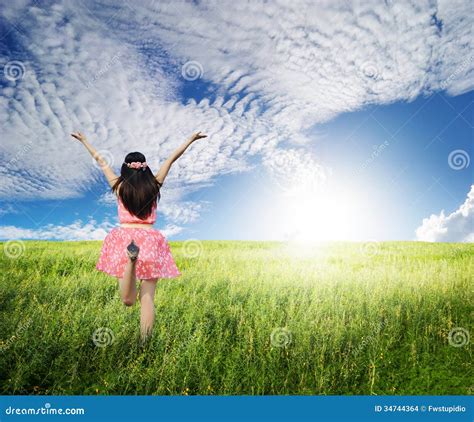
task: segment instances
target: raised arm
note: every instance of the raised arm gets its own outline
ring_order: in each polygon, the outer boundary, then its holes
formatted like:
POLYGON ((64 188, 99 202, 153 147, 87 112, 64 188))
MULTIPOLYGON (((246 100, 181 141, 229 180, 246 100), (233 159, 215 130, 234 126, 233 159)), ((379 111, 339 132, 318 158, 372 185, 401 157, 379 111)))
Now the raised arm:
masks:
POLYGON ((83 144, 92 156, 97 162, 105 175, 110 186, 112 187, 118 178, 113 171, 109 166, 106 161, 95 149, 87 140, 84 134, 80 132, 75 132, 70 135, 83 144))
POLYGON ((193 142, 199 139, 207 137, 207 135, 204 135, 200 132, 196 132, 184 143, 174 151, 168 159, 166 159, 155 176, 156 179, 160 185, 162 185, 172 165, 189 147, 193 142))

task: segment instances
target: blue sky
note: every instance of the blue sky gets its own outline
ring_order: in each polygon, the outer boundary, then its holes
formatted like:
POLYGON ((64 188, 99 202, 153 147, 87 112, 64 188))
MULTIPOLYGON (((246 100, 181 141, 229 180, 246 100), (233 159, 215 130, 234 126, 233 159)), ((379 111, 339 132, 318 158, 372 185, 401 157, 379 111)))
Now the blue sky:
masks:
POLYGON ((286 6, 260 3, 219 6, 189 3, 147 4, 102 2, 99 6, 86 2, 14 2, 0 7, 0 72, 1 145, 3 185, 0 189, 0 235, 2 239, 30 238, 64 240, 101 239, 117 222, 115 202, 107 192, 107 182, 84 149, 67 135, 73 130, 83 130, 117 172, 126 152, 142 150, 153 169, 193 131, 201 130, 210 136, 196 143, 173 167, 163 191, 156 226, 172 239, 249 239, 474 241, 473 137, 474 113, 472 42, 472 9, 467 1, 448 7, 446 2, 420 2, 418 8, 402 3, 366 2, 359 6, 346 1, 330 6, 308 4, 293 9, 290 1, 286 6))

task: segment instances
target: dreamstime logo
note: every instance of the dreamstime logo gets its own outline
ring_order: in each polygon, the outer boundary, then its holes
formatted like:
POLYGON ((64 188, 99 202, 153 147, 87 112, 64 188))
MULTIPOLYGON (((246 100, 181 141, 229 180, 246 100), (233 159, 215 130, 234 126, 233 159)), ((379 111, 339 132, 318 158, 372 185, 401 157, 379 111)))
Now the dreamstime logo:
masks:
POLYGON ((202 252, 203 248, 202 242, 197 239, 189 239, 184 242, 183 247, 184 255, 189 258, 195 258, 199 256, 202 252))
POLYGON ((374 240, 369 240, 371 241, 364 242, 361 246, 361 252, 365 255, 370 256, 374 256, 378 254, 380 250, 380 246, 378 241, 374 240))
POLYGON ((448 159, 448 163, 450 167, 454 170, 460 170, 464 169, 468 167, 470 163, 470 157, 468 153, 464 150, 459 149, 455 150, 454 150, 449 154, 448 159))
POLYGON ((291 331, 286 328, 282 327, 278 327, 280 328, 275 328, 272 332, 270 338, 271 343, 274 347, 283 348, 289 346, 292 342, 292 335, 291 331))
POLYGON ((203 73, 203 68, 201 64, 199 62, 195 61, 187 61, 182 67, 181 72, 184 79, 188 81, 194 81, 202 77, 203 73))
POLYGON ((364 77, 376 80, 377 79, 379 78, 379 71, 377 67, 374 63, 369 61, 370 62, 366 62, 361 65, 361 72, 364 77))
POLYGON ((24 253, 25 249, 25 244, 23 241, 19 240, 8 240, 4 245, 4 254, 9 258, 14 259, 18 258, 24 253))
POLYGON ((4 70, 4 75, 7 80, 15 82, 16 81, 23 78, 25 74, 26 69, 24 63, 20 61, 9 61, 4 67, 3 72, 4 70))
POLYGON ((469 332, 465 329, 461 327, 456 327, 451 330, 448 335, 448 341, 451 346, 456 347, 462 347, 468 344, 470 340, 469 332))
POLYGON ((286 155, 282 154, 278 154, 273 157, 273 162, 275 166, 279 167, 283 167, 288 162, 288 158, 286 155))
POLYGON ((92 339, 94 343, 97 347, 103 348, 110 345, 114 343, 115 337, 113 331, 109 328, 105 327, 101 327, 97 329, 96 329, 93 334, 92 339))
POLYGON ((70 408, 72 407, 64 408, 58 408, 52 407, 51 403, 47 402, 41 407, 23 407, 17 408, 10 406, 5 409, 5 414, 8 415, 85 415, 85 408, 70 408))
POLYGON ((100 169, 101 169, 107 166, 111 167, 113 165, 114 161, 113 154, 108 150, 101 150, 96 153, 100 157, 97 161, 94 157, 93 160, 92 158, 94 166, 100 169))

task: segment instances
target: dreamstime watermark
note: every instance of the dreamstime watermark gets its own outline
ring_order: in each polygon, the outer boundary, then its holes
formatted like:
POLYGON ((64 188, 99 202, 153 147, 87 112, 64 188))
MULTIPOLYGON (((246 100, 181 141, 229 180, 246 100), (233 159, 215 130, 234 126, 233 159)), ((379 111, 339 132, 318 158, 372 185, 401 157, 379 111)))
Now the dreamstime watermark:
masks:
POLYGON ((14 342, 27 330, 32 323, 34 321, 30 318, 29 317, 26 321, 19 323, 19 324, 14 334, 5 342, 1 342, 0 345, 0 352, 4 352, 9 349, 14 342))
POLYGON ((14 61, 10 61, 5 64, 3 69, 4 77, 8 80, 14 82, 15 82, 24 78, 26 72, 26 68, 23 62, 15 60, 14 61))
POLYGON ((382 144, 378 145, 373 145, 373 150, 369 158, 366 159, 362 165, 360 165, 356 172, 356 173, 360 173, 363 171, 371 164, 380 156, 381 156, 385 149, 390 145, 389 141, 385 140, 382 144))
POLYGON ((201 241, 197 239, 189 239, 184 242, 183 247, 183 252, 185 257, 190 258, 196 258, 201 255, 201 254, 203 250, 203 245, 201 241))
POLYGON ((182 76, 185 80, 190 81, 194 81, 202 77, 202 76, 204 72, 203 67, 200 62, 194 61, 188 61, 182 66, 181 71, 182 76))
POLYGON ((380 333, 386 326, 387 322, 383 320, 378 324, 376 325, 370 335, 360 342, 360 343, 356 349, 354 349, 352 353, 353 353, 354 357, 358 355, 361 352, 369 345, 374 342, 377 337, 380 333))
POLYGON ((98 168, 101 169, 108 166, 110 167, 113 166, 114 160, 113 154, 108 150, 99 150, 101 151, 97 151, 97 156, 96 154, 97 160, 94 156, 92 159, 93 165, 98 168))
POLYGON ((374 62, 368 61, 362 64, 360 68, 361 74, 366 78, 373 79, 371 80, 376 80, 378 79, 380 75, 378 67, 376 66, 374 62))
POLYGON ((89 80, 88 80, 86 84, 86 89, 90 88, 109 71, 113 65, 120 61, 121 53, 118 53, 115 55, 100 68, 98 72, 95 73, 93 77, 89 80))
POLYGON ((272 332, 270 336, 270 341, 273 346, 279 348, 284 348, 288 346, 292 343, 293 338, 292 334, 290 330, 284 327, 278 327, 280 328, 275 328, 272 332))
POLYGON ((300 229, 294 228, 295 229, 291 228, 292 229, 287 230, 283 233, 282 240, 282 241, 287 243, 296 242, 304 236, 305 232, 305 231, 300 229))
MULTIPOLYGON (((456 244, 450 244, 450 249, 448 254, 447 255, 447 256, 454 257, 458 257, 463 255, 465 253, 467 257, 469 255, 469 251, 467 250, 465 246, 460 245, 456 244)), ((465 242, 464 245, 466 245, 465 242)))
POLYGON ((25 243, 21 240, 8 240, 8 241, 4 243, 3 247, 4 251, 4 253, 8 258, 12 259, 16 259, 20 257, 24 252, 26 248, 25 243))
POLYGON ((459 76, 467 67, 472 61, 474 57, 474 55, 472 55, 462 61, 461 65, 456 68, 455 70, 446 80, 442 81, 440 85, 441 89, 446 89, 451 82, 459 76))
POLYGON ((468 344, 470 340, 470 336, 468 331, 464 328, 460 327, 456 327, 452 329, 451 329, 448 335, 448 341, 451 346, 456 347, 462 347, 468 344))
POLYGON ((380 251, 380 244, 378 241, 374 240, 370 240, 361 244, 361 252, 365 255, 371 257, 377 255, 380 251))
POLYGON ((104 348, 108 346, 113 344, 115 340, 115 336, 113 331, 110 328, 106 327, 99 327, 99 328, 95 330, 92 336, 93 343, 98 347, 100 348, 104 348))
POLYGON ((271 77, 267 77, 267 78, 261 80, 254 84, 250 92, 256 93, 259 92, 264 91, 275 85, 277 83, 275 78, 271 77))
POLYGON ((450 167, 454 170, 461 170, 466 168, 469 167, 470 161, 470 157, 468 153, 464 150, 460 149, 456 149, 458 150, 454 150, 449 154, 448 159, 448 163, 450 167))
POLYGON ((15 154, 13 158, 9 160, 6 167, 15 166, 16 166, 17 162, 27 153, 29 152, 33 145, 33 144, 32 140, 25 145, 15 154))

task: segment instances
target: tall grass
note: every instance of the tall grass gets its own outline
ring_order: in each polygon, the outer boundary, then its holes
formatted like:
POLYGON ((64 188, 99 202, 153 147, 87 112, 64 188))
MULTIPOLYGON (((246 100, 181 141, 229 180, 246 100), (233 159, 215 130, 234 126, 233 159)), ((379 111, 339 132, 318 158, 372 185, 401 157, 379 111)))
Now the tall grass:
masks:
POLYGON ((466 394, 472 391, 472 342, 457 348, 447 339, 456 327, 471 332, 474 262, 474 245, 397 242, 372 245, 334 243, 296 250, 277 243, 251 242, 202 242, 200 255, 189 258, 182 243, 172 243, 172 250, 183 276, 178 279, 159 281, 156 294, 156 325, 150 342, 143 347, 139 343, 139 304, 127 309, 120 301, 116 279, 94 270, 101 242, 26 242, 25 252, 16 259, 1 255, 0 314, 0 386, 2 394, 369 394, 466 394), (113 343, 103 347, 95 346, 93 335, 101 326, 113 332, 113 343))

